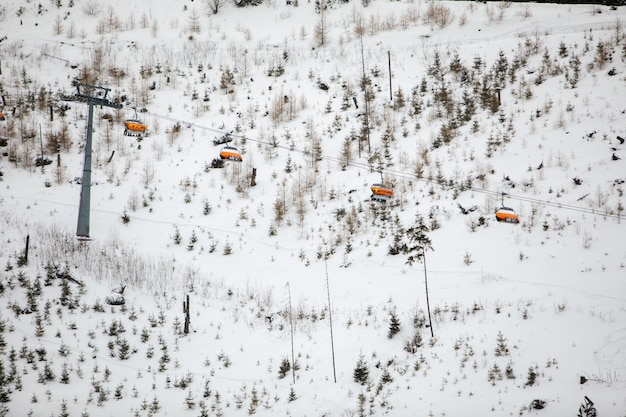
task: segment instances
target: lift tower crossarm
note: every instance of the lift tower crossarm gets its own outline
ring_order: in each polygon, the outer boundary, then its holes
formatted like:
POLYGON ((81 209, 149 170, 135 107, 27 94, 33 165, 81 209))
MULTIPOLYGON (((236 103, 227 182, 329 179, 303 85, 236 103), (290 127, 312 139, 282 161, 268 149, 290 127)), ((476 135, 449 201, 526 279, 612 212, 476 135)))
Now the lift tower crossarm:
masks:
POLYGON ((109 88, 85 84, 74 81, 73 84, 77 90, 73 97, 67 99, 70 101, 78 101, 87 103, 89 107, 87 132, 85 148, 84 165, 82 177, 80 201, 77 228, 77 238, 84 240, 89 240, 90 208, 90 198, 92 155, 93 106, 117 108, 123 108, 122 104, 116 103, 112 101, 107 97, 110 90, 109 88))

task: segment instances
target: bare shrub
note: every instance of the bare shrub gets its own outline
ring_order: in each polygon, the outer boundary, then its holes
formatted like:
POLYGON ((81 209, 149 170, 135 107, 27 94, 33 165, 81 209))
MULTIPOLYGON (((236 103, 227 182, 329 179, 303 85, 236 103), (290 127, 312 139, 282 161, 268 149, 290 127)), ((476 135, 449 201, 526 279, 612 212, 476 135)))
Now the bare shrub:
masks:
POLYGON ((500 22, 504 19, 506 11, 511 5, 511 1, 499 1, 501 2, 497 2, 497 16, 498 22, 500 22))
POLYGON ((127 203, 127 207, 132 211, 134 212, 138 209, 140 200, 138 192, 133 188, 130 193, 128 197, 127 203))
POLYGON ((383 22, 383 29, 387 31, 392 30, 393 30, 397 27, 398 23, 398 19, 396 17, 393 13, 386 15, 383 22))
POLYGON ((434 1, 430 1, 428 6, 424 20, 426 24, 430 24, 438 26, 439 28, 443 28, 447 26, 452 20, 454 16, 450 8, 444 5, 436 3, 434 1))
POLYGON ((67 38, 72 39, 76 36, 76 29, 75 25, 73 21, 70 21, 68 26, 67 29, 66 34, 67 38))
POLYGON ((64 32, 63 17, 60 15, 58 13, 53 23, 53 34, 56 36, 60 35, 64 32))
POLYGON ((466 25, 467 21, 467 17, 466 13, 462 13, 458 20, 458 25, 462 27, 466 25))
POLYGON ((623 24, 619 18, 618 16, 613 27, 614 33, 614 41, 616 45, 620 44, 624 36, 624 28, 623 24))
POLYGON ((367 31, 368 35, 372 36, 379 32, 381 29, 381 20, 380 16, 376 15, 376 16, 372 15, 368 20, 367 25, 367 31))
POLYGON ((222 6, 226 4, 226 0, 205 0, 205 2, 204 2, 209 14, 213 14, 213 15, 217 14, 222 7, 222 6))
POLYGON ((524 19, 527 19, 533 16, 532 10, 528 4, 525 4, 520 7, 516 13, 516 16, 520 17, 524 19))
POLYGON ((87 0, 83 5, 82 10, 85 15, 90 17, 94 17, 99 15, 101 13, 102 9, 102 3, 97 0, 87 0))
POLYGON ((488 22, 494 22, 496 19, 495 15, 496 15, 495 7, 491 5, 487 5, 485 11, 485 12, 488 22))
POLYGON ((411 6, 404 11, 401 15, 399 19, 399 24, 403 30, 408 27, 412 24, 418 23, 420 16, 419 10, 416 6, 411 6))
POLYGON ((354 25, 354 34, 357 36, 362 36, 365 32, 365 24, 364 19, 360 16, 355 20, 354 25))

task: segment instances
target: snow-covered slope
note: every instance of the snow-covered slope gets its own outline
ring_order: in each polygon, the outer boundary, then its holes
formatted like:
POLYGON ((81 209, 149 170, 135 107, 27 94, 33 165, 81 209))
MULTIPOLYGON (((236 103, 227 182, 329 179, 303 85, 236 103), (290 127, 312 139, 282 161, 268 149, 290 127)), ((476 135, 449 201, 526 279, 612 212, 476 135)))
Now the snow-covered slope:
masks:
POLYGON ((300 415, 305 416, 398 415, 573 414, 589 397, 601 415, 626 416, 625 253, 621 237, 625 171, 623 94, 625 87, 623 8, 518 3, 416 2, 328 3, 321 12, 313 3, 287 4, 272 2, 241 8, 221 2, 99 2, 88 0, 40 4, 11 0, 0 8, 0 82, 5 120, 0 122, 1 220, 1 383, 2 415, 300 415), (75 81, 103 87, 121 109, 95 107, 89 242, 76 239, 88 106, 72 99, 75 81), (391 254, 391 248, 411 247, 409 227, 424 225, 431 244, 421 261, 407 265, 408 253, 391 254), (222 147, 211 141, 229 131, 244 160, 211 168, 222 147), (393 187, 394 196, 387 204, 370 201, 370 185, 383 181, 393 187), (124 135, 124 119, 140 118, 149 132, 139 139, 124 135), (520 224, 497 223, 493 211, 502 204, 516 210, 520 224), (113 287, 124 285, 124 306, 108 305, 113 287), (186 296, 190 295, 190 332, 183 332, 186 296), (53 162, 42 168, 32 163, 42 153, 53 162), (545 401, 545 412, 532 407, 533 400, 545 401), (26 235, 30 243, 27 263, 24 254, 26 235))

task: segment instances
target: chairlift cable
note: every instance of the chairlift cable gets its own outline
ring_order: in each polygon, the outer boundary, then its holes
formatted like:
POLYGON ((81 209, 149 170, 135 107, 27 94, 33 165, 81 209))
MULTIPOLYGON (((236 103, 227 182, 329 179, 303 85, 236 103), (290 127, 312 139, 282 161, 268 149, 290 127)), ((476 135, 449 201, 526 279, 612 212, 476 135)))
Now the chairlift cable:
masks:
MULTIPOLYGON (((170 116, 161 115, 148 111, 142 111, 147 115, 182 124, 188 127, 193 127, 219 134, 229 134, 235 138, 273 147, 291 152, 296 152, 306 155, 313 150, 309 151, 285 145, 275 144, 265 140, 251 138, 243 135, 227 132, 223 130, 188 122, 183 120, 174 118, 170 116)), ((581 213, 612 218, 619 220, 624 216, 595 209, 564 203, 505 193, 506 196, 511 199, 538 205, 546 206, 573 211, 581 213)), ((383 173, 394 177, 410 179, 441 186, 437 180, 417 177, 416 175, 392 168, 384 168, 379 172, 382 178, 383 173)), ((327 161, 339 163, 345 162, 347 166, 349 166, 359 169, 370 170, 370 166, 367 162, 350 161, 346 162, 339 158, 321 154, 319 158, 327 161)), ((499 192, 470 186, 469 191, 495 196, 501 196, 503 192, 499 192)))

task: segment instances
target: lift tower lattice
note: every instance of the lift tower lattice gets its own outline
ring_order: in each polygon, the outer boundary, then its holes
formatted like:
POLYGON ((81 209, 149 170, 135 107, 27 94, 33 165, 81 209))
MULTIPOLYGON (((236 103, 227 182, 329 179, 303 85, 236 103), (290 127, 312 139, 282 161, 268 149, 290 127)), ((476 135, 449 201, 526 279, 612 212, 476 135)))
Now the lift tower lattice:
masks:
POLYGON ((109 107, 119 109, 123 105, 112 101, 107 97, 110 89, 108 88, 80 83, 75 81, 73 84, 77 90, 73 97, 69 98, 70 101, 78 101, 87 103, 89 107, 86 142, 85 146, 84 163, 81 186, 81 190, 77 230, 76 234, 79 239, 86 240, 90 239, 89 229, 90 221, 90 194, 91 182, 92 150, 93 110, 94 106, 109 107))

